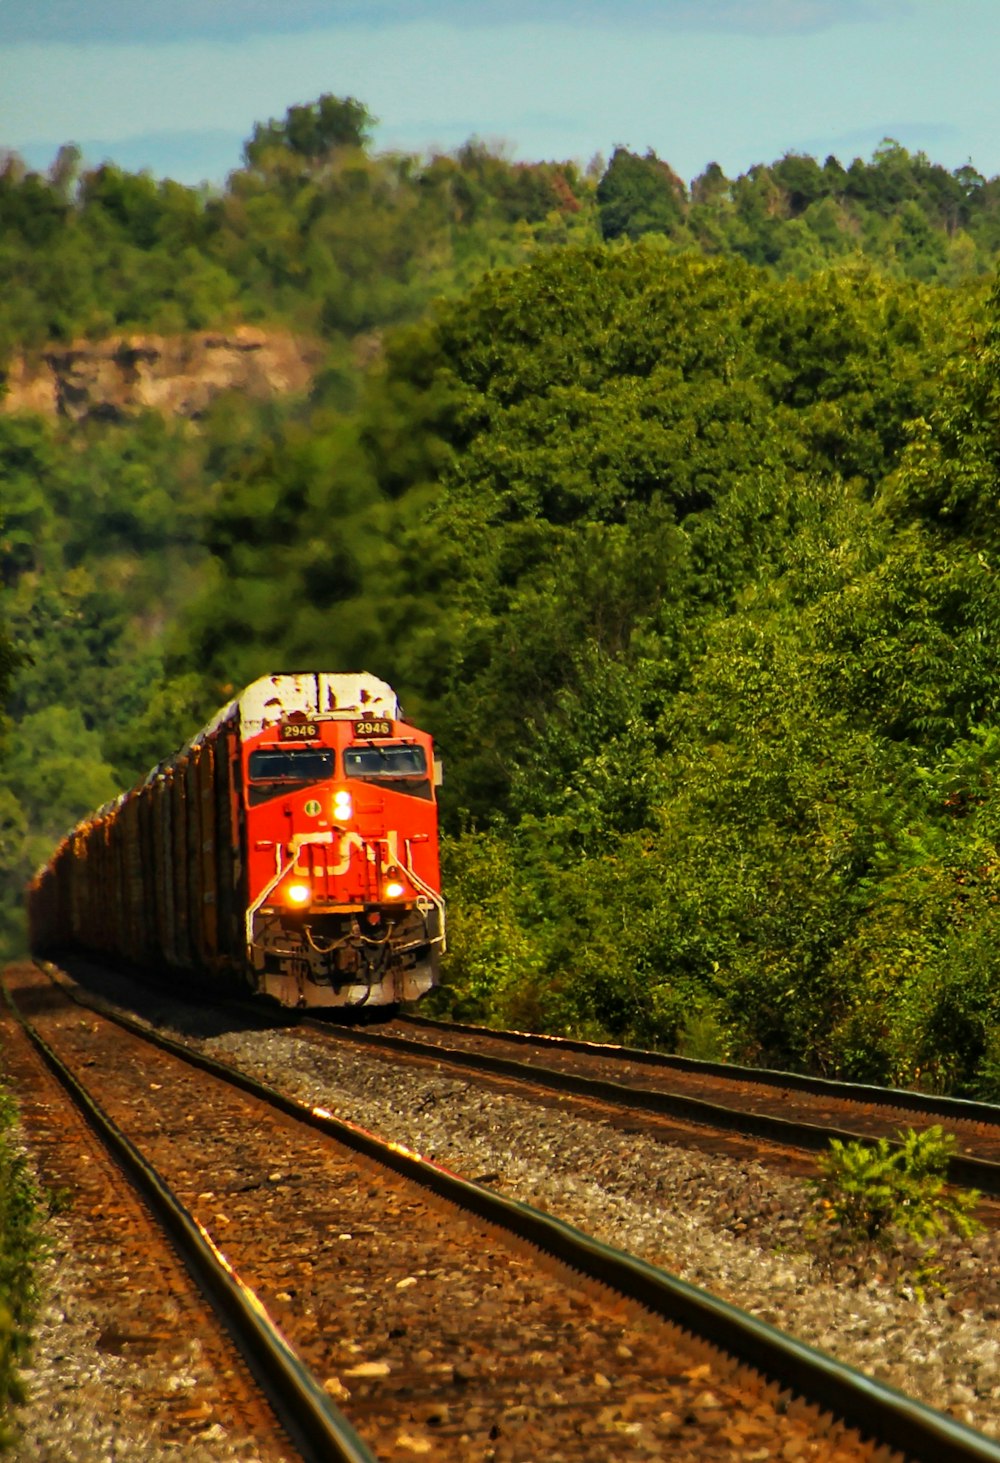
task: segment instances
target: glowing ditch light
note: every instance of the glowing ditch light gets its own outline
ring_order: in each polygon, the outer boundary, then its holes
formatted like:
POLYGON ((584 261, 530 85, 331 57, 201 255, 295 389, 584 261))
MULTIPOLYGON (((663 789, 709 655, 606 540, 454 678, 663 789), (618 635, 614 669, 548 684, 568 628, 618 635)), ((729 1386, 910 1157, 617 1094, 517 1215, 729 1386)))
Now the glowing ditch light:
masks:
POLYGON ((406 891, 404 886, 401 882, 395 881, 390 881, 385 886, 384 892, 386 897, 390 899, 398 899, 403 897, 406 891))
POLYGON ((352 818, 353 810, 353 805, 351 793, 343 788, 334 793, 333 808, 333 816, 335 820, 342 822, 348 821, 352 818))
POLYGON ((311 888, 309 884, 304 882, 293 882, 286 887, 285 896, 289 904, 302 907, 309 903, 311 899, 311 888))

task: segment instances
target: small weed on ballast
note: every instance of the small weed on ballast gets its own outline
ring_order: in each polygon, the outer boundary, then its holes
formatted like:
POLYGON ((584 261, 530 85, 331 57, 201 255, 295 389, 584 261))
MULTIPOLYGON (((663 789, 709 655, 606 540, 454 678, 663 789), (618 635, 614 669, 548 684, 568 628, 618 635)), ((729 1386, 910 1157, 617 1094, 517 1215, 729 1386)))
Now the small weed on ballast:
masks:
POLYGON ((897 1144, 883 1137, 872 1143, 831 1140, 830 1149, 818 1159, 819 1175, 810 1182, 816 1197, 808 1220, 808 1235, 821 1262, 830 1267, 850 1262, 868 1272, 873 1256, 879 1256, 887 1273, 892 1273, 899 1288, 923 1300, 929 1291, 944 1289, 935 1240, 949 1233, 968 1240, 983 1228, 971 1213, 980 1199, 978 1191, 947 1188, 947 1165, 957 1146, 956 1138, 936 1125, 920 1132, 911 1129, 899 1132, 897 1144))

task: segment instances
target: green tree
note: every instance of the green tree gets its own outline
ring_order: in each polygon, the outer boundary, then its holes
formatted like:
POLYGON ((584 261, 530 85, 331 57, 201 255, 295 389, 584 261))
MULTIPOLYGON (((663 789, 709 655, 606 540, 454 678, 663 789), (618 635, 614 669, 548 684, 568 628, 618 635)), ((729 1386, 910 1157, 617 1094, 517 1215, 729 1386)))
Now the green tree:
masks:
POLYGON ((316 160, 324 157, 336 148, 348 147, 361 150, 369 145, 376 120, 362 103, 351 97, 341 99, 326 92, 314 103, 289 107, 283 122, 272 120, 265 124, 256 124, 251 138, 245 146, 244 155, 248 167, 259 167, 265 164, 269 154, 277 150, 285 150, 303 159, 316 160))
POLYGON ((682 221, 686 195, 683 185, 667 164, 661 161, 651 149, 643 158, 620 146, 615 148, 609 165, 597 188, 597 200, 601 232, 605 241, 624 237, 635 239, 649 232, 672 234, 682 221))
POLYGON ((782 159, 771 168, 772 177, 786 192, 788 209, 792 217, 800 216, 814 203, 827 196, 830 190, 828 178, 816 160, 808 155, 786 153, 782 159))

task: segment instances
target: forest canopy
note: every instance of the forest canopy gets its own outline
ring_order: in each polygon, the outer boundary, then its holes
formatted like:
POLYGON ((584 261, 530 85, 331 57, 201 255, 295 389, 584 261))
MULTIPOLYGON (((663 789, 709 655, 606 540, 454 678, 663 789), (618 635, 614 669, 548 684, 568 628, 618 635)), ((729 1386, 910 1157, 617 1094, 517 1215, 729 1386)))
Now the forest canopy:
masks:
POLYGON ((484 269, 515 265, 548 245, 656 238, 672 251, 736 256, 785 276, 806 277, 818 268, 865 258, 890 275, 952 284, 990 272, 1000 247, 1000 179, 987 179, 969 165, 950 171, 888 138, 869 160, 816 159, 793 153, 731 179, 713 162, 688 187, 651 148, 643 156, 616 146, 609 163, 517 162, 473 139, 454 153, 424 157, 371 151, 374 119, 362 101, 326 95, 256 127, 244 150, 244 163, 220 190, 191 188, 105 163, 85 169, 78 149, 67 144, 45 175, 29 170, 14 153, 0 156, 0 260, 5 286, 0 303, 0 363, 13 351, 127 330, 184 331, 235 321, 279 321, 336 338, 416 318, 437 295, 460 292, 484 269))
POLYGON ((448 767, 444 806, 451 941, 442 1006, 467 1016, 646 1042, 855 1077, 1000 1097, 999 997, 992 977, 999 887, 997 586, 1000 371, 1000 184, 969 167, 950 172, 888 140, 868 162, 786 156, 731 180, 714 164, 688 186, 654 153, 615 148, 608 164, 516 163, 474 141, 452 155, 420 158, 372 153, 370 113, 356 100, 325 97, 257 127, 224 191, 197 191, 63 154, 45 178, 9 158, 0 175, 0 255, 11 286, 0 303, 0 359, 84 336, 258 322, 301 330, 322 343, 323 364, 309 393, 266 404, 224 394, 199 419, 59 420, 0 414, 0 609, 22 666, 0 645, 12 730, 0 768, 0 869, 6 951, 20 948, 19 887, 70 823, 168 753, 239 685, 274 668, 368 668, 388 677, 441 745, 448 767))

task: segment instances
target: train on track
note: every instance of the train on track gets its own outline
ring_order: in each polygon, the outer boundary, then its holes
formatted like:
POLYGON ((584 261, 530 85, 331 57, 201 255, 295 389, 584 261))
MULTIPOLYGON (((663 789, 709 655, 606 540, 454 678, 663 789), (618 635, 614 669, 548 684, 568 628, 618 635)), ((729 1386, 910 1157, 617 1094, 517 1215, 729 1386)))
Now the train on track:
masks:
POLYGON ((384 1007, 416 999, 435 986, 445 942, 445 907, 440 888, 436 792, 441 776, 430 736, 405 721, 394 691, 383 681, 364 672, 277 674, 257 680, 231 701, 175 755, 157 765, 141 783, 87 817, 66 836, 28 888, 31 947, 38 956, 77 950, 184 975, 221 990, 263 993, 291 1006, 384 1007))

